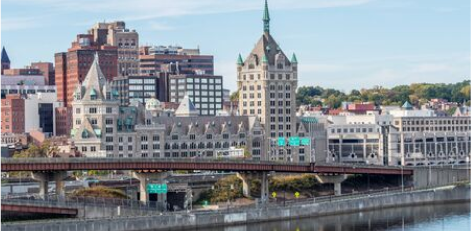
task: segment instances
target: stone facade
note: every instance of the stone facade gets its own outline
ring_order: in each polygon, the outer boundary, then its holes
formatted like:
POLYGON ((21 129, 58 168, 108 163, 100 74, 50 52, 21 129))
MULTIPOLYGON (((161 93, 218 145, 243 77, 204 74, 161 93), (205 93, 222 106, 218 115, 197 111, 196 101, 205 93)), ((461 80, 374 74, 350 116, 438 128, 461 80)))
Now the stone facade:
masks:
POLYGON ((290 61, 281 49, 270 33, 269 26, 270 19, 267 5, 266 3, 263 21, 264 23, 264 33, 248 56, 243 60, 240 54, 237 63, 237 76, 239 95, 239 115, 255 115, 259 116, 260 122, 264 126, 265 132, 270 141, 265 148, 268 152, 263 154, 266 160, 289 161, 296 161, 309 160, 310 150, 302 158, 297 147, 285 147, 279 148, 275 145, 276 141, 280 136, 286 139, 296 136, 303 132, 298 129, 306 130, 302 124, 297 122, 296 111, 296 92, 298 81, 297 59, 294 53, 290 61))
POLYGON ((219 152, 234 147, 246 148, 253 159, 260 160, 265 138, 264 130, 256 116, 233 116, 199 117, 197 111, 189 98, 185 97, 174 114, 163 110, 159 101, 155 99, 148 100, 145 107, 139 101, 133 100, 129 107, 120 106, 119 93, 111 89, 99 67, 96 57, 94 62, 81 86, 78 87, 74 94, 73 111, 73 128, 71 132, 71 137, 79 151, 87 157, 110 157, 177 158, 217 158, 219 152))

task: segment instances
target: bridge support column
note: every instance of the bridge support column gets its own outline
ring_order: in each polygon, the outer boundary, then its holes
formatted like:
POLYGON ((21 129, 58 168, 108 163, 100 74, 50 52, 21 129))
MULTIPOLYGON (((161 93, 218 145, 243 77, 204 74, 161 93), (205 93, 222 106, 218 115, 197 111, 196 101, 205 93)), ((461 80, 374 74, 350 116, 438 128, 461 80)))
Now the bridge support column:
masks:
POLYGON ((251 198, 250 191, 248 180, 249 175, 247 174, 241 173, 237 173, 237 177, 242 180, 242 190, 244 197, 251 198))
POLYGON ((340 175, 316 175, 317 180, 321 183, 323 184, 325 183, 329 183, 334 184, 334 194, 337 195, 341 195, 341 183, 346 179, 348 175, 344 174, 340 175))
MULTIPOLYGON (((160 184, 166 183, 165 182, 165 178, 167 178, 169 174, 168 172, 133 172, 133 177, 139 180, 140 184, 139 185, 139 189, 140 201, 146 203, 149 201, 149 195, 147 191, 147 186, 149 183, 149 181, 156 181, 160 184)), ((164 210, 168 209, 167 208, 167 195, 165 194, 158 194, 157 201, 160 203, 164 210)))
POLYGON ((242 180, 243 191, 243 195, 248 198, 251 198, 249 184, 250 181, 255 178, 260 179, 260 199, 261 203, 265 203, 268 202, 269 189, 268 188, 269 184, 268 177, 268 172, 263 172, 261 173, 237 173, 237 177, 242 180))
POLYGON ((67 172, 65 171, 61 171, 59 172, 33 172, 32 174, 32 178, 37 181, 39 182, 39 192, 40 196, 44 199, 46 199, 48 194, 48 185, 49 181, 55 181, 56 190, 56 194, 61 198, 65 198, 64 182, 63 181, 67 176, 67 172))

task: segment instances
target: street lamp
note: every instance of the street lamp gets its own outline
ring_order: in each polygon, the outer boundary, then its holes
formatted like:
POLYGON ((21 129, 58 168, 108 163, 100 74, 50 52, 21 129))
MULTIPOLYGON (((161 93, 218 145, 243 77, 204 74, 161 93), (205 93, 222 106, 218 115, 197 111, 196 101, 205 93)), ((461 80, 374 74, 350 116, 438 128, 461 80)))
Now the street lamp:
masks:
POLYGON ((466 156, 466 180, 469 184, 469 156, 466 156))

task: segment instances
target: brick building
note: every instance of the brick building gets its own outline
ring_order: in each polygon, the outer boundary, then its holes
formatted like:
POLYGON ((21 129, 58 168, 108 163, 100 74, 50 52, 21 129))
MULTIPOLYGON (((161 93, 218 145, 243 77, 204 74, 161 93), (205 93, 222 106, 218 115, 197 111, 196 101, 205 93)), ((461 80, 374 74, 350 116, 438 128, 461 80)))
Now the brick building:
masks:
POLYGON ((5 99, 1 99, 1 133, 25 133, 25 102, 21 95, 17 94, 10 94, 12 95, 7 95, 5 99))
POLYGON ((176 69, 179 70, 179 74, 193 74, 197 73, 204 74, 213 75, 214 71, 214 59, 212 55, 201 55, 199 49, 186 49, 179 47, 165 47, 160 46, 156 47, 141 47, 139 58, 140 63, 139 65, 141 75, 158 75, 159 72, 163 72, 168 63, 177 65, 176 69))
POLYGON ((105 45, 97 45, 93 39, 93 35, 87 34, 78 34, 75 42, 72 43, 72 47, 67 52, 55 53, 55 71, 58 99, 58 100, 64 102, 65 106, 69 106, 73 99, 73 93, 79 83, 83 81, 94 59, 95 53, 98 53, 100 66, 103 73, 107 80, 111 80, 117 76, 118 64, 118 56, 117 47, 105 45))
POLYGON ((49 62, 33 62, 30 67, 33 69, 36 69, 40 71, 40 74, 44 76, 45 77, 45 81, 47 85, 55 85, 55 72, 53 63, 49 62))

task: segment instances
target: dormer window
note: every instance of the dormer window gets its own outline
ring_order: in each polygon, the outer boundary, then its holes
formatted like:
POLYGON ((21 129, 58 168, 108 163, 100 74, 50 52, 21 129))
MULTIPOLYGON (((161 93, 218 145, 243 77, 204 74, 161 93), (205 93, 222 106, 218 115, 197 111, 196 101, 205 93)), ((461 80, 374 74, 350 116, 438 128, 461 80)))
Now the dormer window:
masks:
POLYGON ((97 94, 95 90, 95 89, 92 88, 90 92, 90 99, 92 100, 96 100, 97 98, 97 94))
POLYGON ((89 138, 89 132, 87 130, 83 130, 82 134, 82 138, 89 138))

